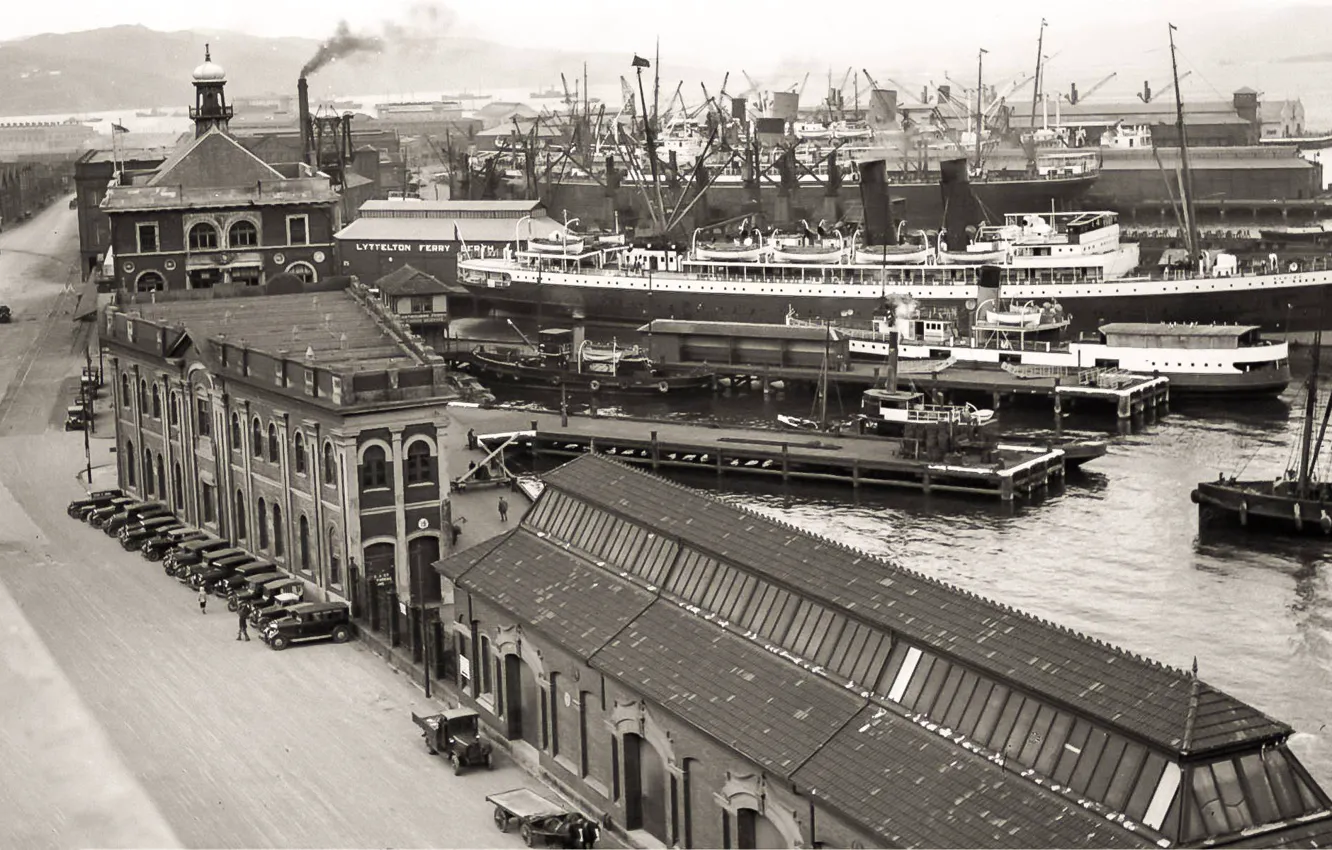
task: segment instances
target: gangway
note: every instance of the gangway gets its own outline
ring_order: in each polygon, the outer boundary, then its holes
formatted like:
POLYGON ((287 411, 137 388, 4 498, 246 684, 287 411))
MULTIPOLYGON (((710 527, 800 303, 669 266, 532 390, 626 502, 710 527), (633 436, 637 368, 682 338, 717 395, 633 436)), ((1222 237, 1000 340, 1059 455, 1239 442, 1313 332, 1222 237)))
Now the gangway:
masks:
POLYGON ((534 431, 516 431, 504 433, 477 435, 477 444, 487 447, 496 440, 502 440, 499 445, 489 451, 479 463, 474 462, 465 473, 454 478, 450 485, 451 490, 461 492, 466 490, 468 486, 511 486, 518 476, 509 470, 504 461, 504 450, 517 440, 534 436, 534 431))

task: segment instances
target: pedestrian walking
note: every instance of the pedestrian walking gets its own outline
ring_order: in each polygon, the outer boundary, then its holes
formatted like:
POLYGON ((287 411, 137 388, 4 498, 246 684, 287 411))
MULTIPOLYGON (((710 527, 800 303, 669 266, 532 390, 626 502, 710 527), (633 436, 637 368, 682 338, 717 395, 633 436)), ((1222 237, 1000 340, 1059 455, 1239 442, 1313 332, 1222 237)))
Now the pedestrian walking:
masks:
POLYGON ((475 431, 470 427, 467 432, 467 445, 469 450, 476 450, 478 445, 475 431))
POLYGON ((201 586, 198 593, 198 602, 200 613, 205 615, 206 611, 206 606, 208 598, 206 590, 201 586))
POLYGON ((251 611, 251 606, 247 603, 243 603, 238 609, 238 614, 239 618, 238 625, 238 633, 236 639, 238 641, 242 640, 249 641, 250 637, 248 633, 248 617, 251 611))
POLYGON ((498 500, 498 510, 500 518, 502 522, 507 522, 508 509, 509 505, 505 497, 501 495, 498 500))

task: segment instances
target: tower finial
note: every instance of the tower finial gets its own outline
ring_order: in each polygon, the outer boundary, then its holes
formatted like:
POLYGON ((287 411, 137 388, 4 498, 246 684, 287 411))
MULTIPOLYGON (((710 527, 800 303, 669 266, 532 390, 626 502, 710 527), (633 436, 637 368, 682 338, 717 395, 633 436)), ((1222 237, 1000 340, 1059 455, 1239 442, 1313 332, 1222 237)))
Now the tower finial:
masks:
POLYGON ((209 43, 205 43, 205 62, 211 61, 210 47, 209 43))

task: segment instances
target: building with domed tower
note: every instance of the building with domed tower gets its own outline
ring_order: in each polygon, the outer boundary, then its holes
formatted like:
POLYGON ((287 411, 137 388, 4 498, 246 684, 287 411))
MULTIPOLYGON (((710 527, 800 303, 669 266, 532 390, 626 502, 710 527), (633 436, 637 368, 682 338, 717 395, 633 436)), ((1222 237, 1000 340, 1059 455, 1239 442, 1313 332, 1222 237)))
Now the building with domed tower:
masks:
POLYGON ((267 163, 246 149, 229 131, 234 108, 226 102, 226 73, 206 49, 205 61, 193 70, 195 101, 189 113, 195 127, 193 136, 154 168, 137 172, 115 171, 100 207, 109 219, 110 239, 103 266, 118 289, 137 292, 225 287, 229 289, 259 286, 284 273, 309 284, 333 274, 333 235, 341 225, 340 199, 328 176, 303 163, 267 163))

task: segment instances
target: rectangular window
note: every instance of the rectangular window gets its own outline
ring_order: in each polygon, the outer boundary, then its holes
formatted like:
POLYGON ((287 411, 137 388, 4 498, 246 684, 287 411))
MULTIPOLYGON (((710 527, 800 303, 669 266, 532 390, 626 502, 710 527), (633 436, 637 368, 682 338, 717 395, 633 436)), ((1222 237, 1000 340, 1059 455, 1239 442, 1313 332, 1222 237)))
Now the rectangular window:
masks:
POLYGON ((309 244, 308 215, 289 215, 286 220, 288 241, 288 245, 304 245, 309 244))
POLYGON ((1134 785, 1132 793, 1124 810, 1126 815, 1134 820, 1142 821, 1164 773, 1166 765, 1165 757, 1157 753, 1149 753, 1145 763, 1134 785))
POLYGON ((988 679, 978 678, 976 686, 968 702, 961 719, 957 725, 957 730, 963 734, 975 738, 979 737, 973 734, 987 704, 990 693, 994 686, 988 679))
MULTIPOLYGON (((1033 729, 1033 724, 1042 705, 1036 699, 1027 699, 1018 715, 1004 750, 1009 756, 1021 761, 1021 753, 1028 747, 1033 729)), ((1031 762, 1021 762, 1029 766, 1031 762)))
POLYGON ((204 523, 211 523, 215 521, 216 515, 214 488, 212 484, 205 482, 201 482, 202 507, 203 519, 204 523))
POLYGON ((1064 744, 1073 725, 1073 717, 1065 712, 1056 712, 1054 719, 1034 765, 1035 769, 1040 773, 1049 776, 1058 762, 1059 757, 1064 751, 1064 744))
POLYGON ((207 399, 200 398, 196 398, 196 434, 200 437, 207 437, 211 436, 211 405, 207 399))
POLYGON ((1147 751, 1145 747, 1136 743, 1129 743, 1127 746, 1104 797, 1105 804, 1116 811, 1123 810, 1145 759, 1147 751))
POLYGON ((1081 719, 1076 719, 1056 764, 1052 778, 1057 784, 1067 784, 1082 754, 1091 730, 1090 724, 1081 719))
POLYGON ((158 225, 154 223, 139 223, 136 228, 139 253, 154 253, 160 251, 160 244, 158 236, 158 225))
POLYGON ((942 717, 942 721, 946 726, 956 729, 969 705, 973 693, 979 680, 979 676, 971 671, 964 671, 962 677, 951 703, 942 717))
POLYGON ((941 688, 951 671, 952 665, 943 659, 935 659, 934 663, 917 699, 906 704, 929 716, 932 707, 941 688))
POLYGON ((1085 793, 1090 782, 1092 774, 1108 739, 1108 735, 1102 730, 1093 728, 1090 732, 1085 746, 1071 777, 1068 782, 1069 786, 1079 793, 1085 793))
POLYGON ((410 304, 409 311, 412 313, 428 313, 433 312, 433 298, 429 296, 414 296, 410 298, 410 304))
POLYGON ((966 672, 955 663, 951 669, 933 704, 930 708, 930 716, 940 722, 946 715, 957 694, 958 688, 966 672))
POLYGON ((1006 702, 989 739, 986 745, 993 751, 1005 753, 1005 746, 1023 705, 1026 701, 1025 697, 1014 691, 1006 702))
POLYGON ((1107 743, 1089 782, 1086 794, 1091 798, 1099 801, 1103 801, 1125 750, 1127 742, 1117 735, 1108 737, 1107 743))
POLYGON ((987 745, 1004 706, 1008 700, 1009 692, 1007 686, 996 684, 991 690, 986 700, 985 706, 978 721, 972 738, 979 743, 987 745))

